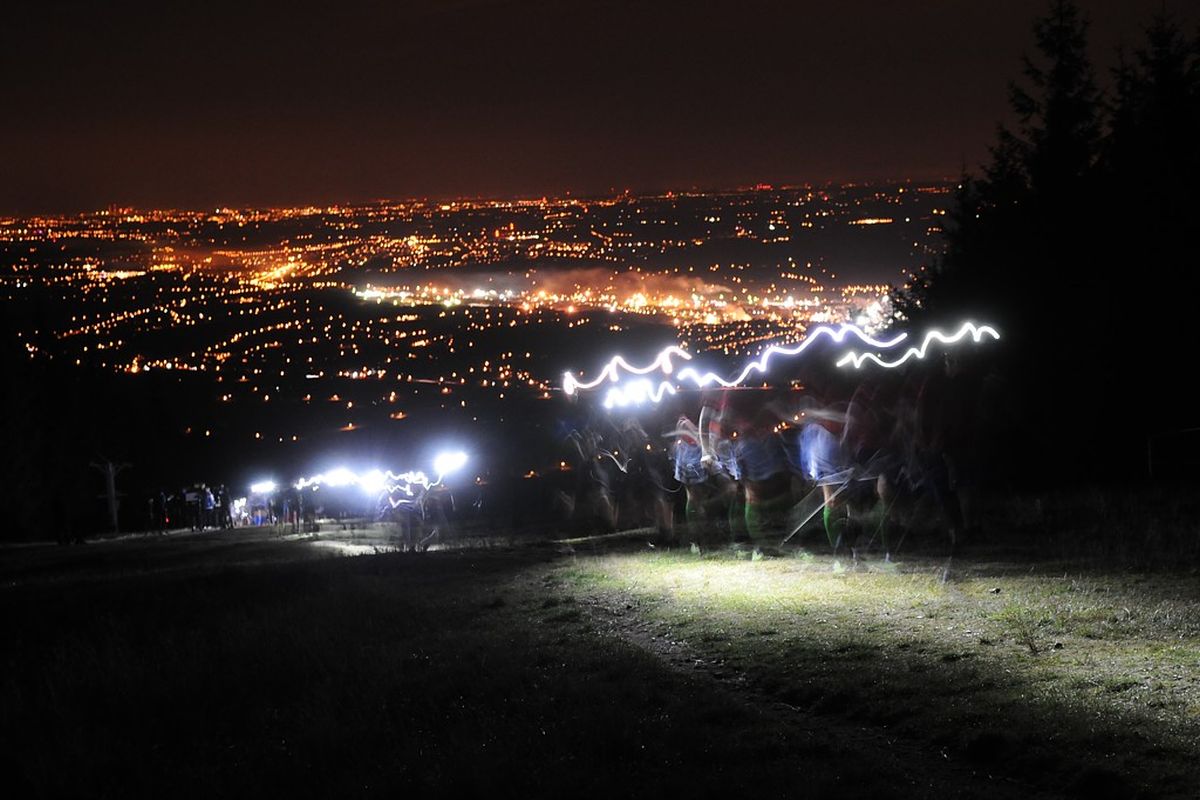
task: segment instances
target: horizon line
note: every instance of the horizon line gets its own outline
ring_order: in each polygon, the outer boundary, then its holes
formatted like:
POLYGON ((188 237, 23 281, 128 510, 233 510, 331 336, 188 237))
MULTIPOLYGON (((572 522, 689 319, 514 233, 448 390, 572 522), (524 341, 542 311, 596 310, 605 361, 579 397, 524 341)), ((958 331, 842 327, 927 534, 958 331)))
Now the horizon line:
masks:
POLYGON ((921 183, 944 184, 957 182, 962 177, 907 177, 825 179, 774 183, 762 181, 751 184, 678 188, 611 189, 607 192, 583 192, 576 194, 569 190, 559 193, 398 196, 328 202, 299 202, 292 204, 260 203, 221 204, 213 206, 152 206, 113 202, 102 208, 95 207, 72 211, 21 213, 0 212, 0 223, 41 218, 66 218, 105 215, 120 210, 134 212, 215 213, 223 211, 247 210, 270 211, 305 209, 330 209, 364 207, 389 204, 467 202, 485 203, 555 201, 591 201, 614 200, 624 197, 653 198, 731 194, 741 194, 758 191, 792 191, 826 187, 849 188, 857 186, 891 185, 921 183))

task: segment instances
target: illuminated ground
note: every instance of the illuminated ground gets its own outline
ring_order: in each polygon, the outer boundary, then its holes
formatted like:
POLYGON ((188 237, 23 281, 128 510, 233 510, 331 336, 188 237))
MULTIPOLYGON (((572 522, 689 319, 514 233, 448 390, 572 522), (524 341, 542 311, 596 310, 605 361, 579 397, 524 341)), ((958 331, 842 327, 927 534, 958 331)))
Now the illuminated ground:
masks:
POLYGON ((1200 729, 1200 579, 1193 575, 1116 575, 1059 564, 1015 563, 981 552, 954 560, 912 557, 895 567, 791 551, 781 558, 756 560, 749 553, 654 552, 636 537, 592 542, 450 549, 418 556, 388 552, 379 531, 322 533, 321 542, 258 531, 135 539, 67 549, 32 547, 0 550, 0 632, 8 644, 0 700, 6 771, 28 794, 235 793, 260 790, 308 795, 363 791, 582 793, 721 793, 758 785, 773 793, 867 796, 1189 796, 1196 784, 1200 729))

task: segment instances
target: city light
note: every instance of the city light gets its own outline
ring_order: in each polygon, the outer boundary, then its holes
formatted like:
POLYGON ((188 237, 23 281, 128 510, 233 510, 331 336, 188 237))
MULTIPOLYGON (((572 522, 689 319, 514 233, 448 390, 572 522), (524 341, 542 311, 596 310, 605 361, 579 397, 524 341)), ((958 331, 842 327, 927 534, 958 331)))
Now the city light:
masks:
POLYGON ((255 494, 269 494, 275 491, 276 487, 276 483, 272 480, 263 480, 250 485, 251 492, 255 494))
MULTIPOLYGON (((281 458, 295 459, 318 433, 291 410, 303 403, 320 425, 348 439, 420 427, 434 415, 453 414, 455 425, 511 425, 523 403, 595 390, 608 408, 654 403, 684 388, 745 383, 760 376, 752 361, 772 364, 823 327, 855 320, 863 332, 874 332, 890 316, 888 283, 840 279, 807 244, 787 244, 798 230, 836 235, 866 220, 891 218, 905 253, 888 269, 917 268, 935 241, 947 186, 931 185, 914 192, 883 184, 597 198, 466 199, 449 202, 398 201, 322 207, 173 210, 110 209, 103 212, 0 220, 0 244, 15 253, 11 274, 0 276, 0 296, 19 303, 37 286, 70 312, 17 332, 27 357, 118 372, 140 382, 187 376, 202 391, 181 420, 180 433, 221 447, 290 448, 281 458), (656 327, 675 343, 646 363, 626 353, 599 364, 600 370, 565 375, 555 348, 535 349, 528 342, 554 336, 567 352, 602 353, 634 326, 651 335, 656 327), (695 363, 709 355, 751 365, 745 376, 708 373, 695 363), (63 251, 61 259, 26 253, 25 243, 36 240, 63 251), (226 424, 213 426, 204 403, 215 403, 226 424), (94 242, 100 250, 72 255, 75 241, 94 242), (917 235, 931 243, 911 248, 917 235)), ((335 469, 311 485, 347 486, 348 476, 335 469)))

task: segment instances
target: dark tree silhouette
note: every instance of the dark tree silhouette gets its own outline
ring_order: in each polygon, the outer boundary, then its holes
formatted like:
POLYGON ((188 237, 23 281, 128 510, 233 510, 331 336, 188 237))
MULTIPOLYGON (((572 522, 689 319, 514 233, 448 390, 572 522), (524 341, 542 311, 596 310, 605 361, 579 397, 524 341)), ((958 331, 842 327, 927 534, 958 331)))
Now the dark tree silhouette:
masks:
POLYGON ((1200 59, 1200 35, 1189 40, 1168 16, 1158 15, 1146 32, 1146 46, 1136 51, 1131 61, 1123 56, 1115 74, 1115 101, 1112 109, 1111 132, 1106 142, 1105 165, 1135 222, 1154 235, 1148 246, 1177 244, 1187 226, 1195 223, 1195 212, 1200 205, 1195 184, 1200 177, 1200 59))
MULTIPOLYGON (((1117 67, 1111 101, 1099 90, 1087 54, 1087 22, 1070 1, 1054 0, 1047 15, 1034 24, 1035 55, 1024 58, 1023 81, 1010 85, 1009 99, 1017 124, 1000 128, 980 178, 964 174, 947 230, 945 254, 894 296, 896 313, 900 320, 944 323, 965 317, 986 318, 1002 326, 1007 340, 1005 370, 1021 403, 1013 409, 1016 420, 1037 442, 1044 479, 1060 479, 1065 469, 1082 478, 1137 476, 1147 436, 1170 426, 1200 425, 1195 407, 1177 387, 1179 365, 1197 339, 1194 322, 1178 300, 1196 297, 1197 261, 1189 230, 1200 211, 1200 46, 1166 16, 1156 17, 1146 32, 1146 44, 1117 67)), ((1017 436, 1014 445, 1026 450, 1030 443, 1017 436)))

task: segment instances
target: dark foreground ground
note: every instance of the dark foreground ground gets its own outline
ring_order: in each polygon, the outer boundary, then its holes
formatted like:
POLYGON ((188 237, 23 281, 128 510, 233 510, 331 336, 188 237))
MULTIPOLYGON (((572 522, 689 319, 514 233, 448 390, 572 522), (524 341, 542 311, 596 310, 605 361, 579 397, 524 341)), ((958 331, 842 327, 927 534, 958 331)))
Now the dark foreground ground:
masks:
POLYGON ((0 697, 0 780, 19 796, 325 796, 410 792, 419 795, 733 796, 750 788, 767 796, 1055 797, 1196 797, 1200 789, 1200 579, 1193 573, 1132 574, 999 558, 983 549, 953 559, 913 556, 899 564, 841 560, 795 548, 768 560, 729 550, 663 553, 637 537, 407 554, 378 552, 371 538, 284 539, 243 531, 92 544, 77 548, 23 547, 0 551, 0 635, 4 640, 0 697))

